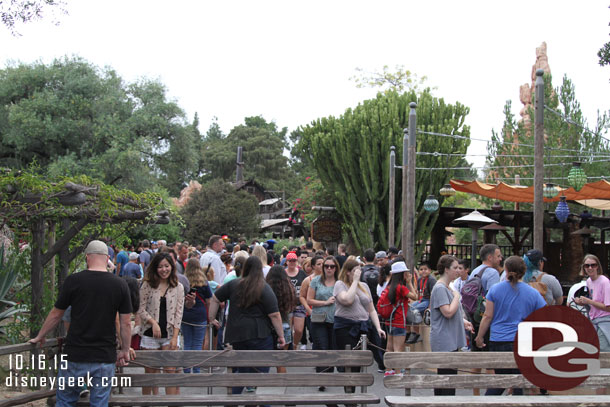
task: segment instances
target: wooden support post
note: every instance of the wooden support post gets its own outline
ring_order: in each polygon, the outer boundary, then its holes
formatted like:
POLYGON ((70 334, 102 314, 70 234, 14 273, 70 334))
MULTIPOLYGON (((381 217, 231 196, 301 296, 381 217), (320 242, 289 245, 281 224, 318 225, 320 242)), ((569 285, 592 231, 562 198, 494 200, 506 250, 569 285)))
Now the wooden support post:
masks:
POLYGON ((543 166, 544 142, 544 91, 543 70, 539 68, 536 72, 535 91, 535 128, 534 151, 534 205, 533 228, 534 232, 533 237, 534 248, 543 251, 543 228, 544 218, 543 195, 543 186, 544 170, 543 166))

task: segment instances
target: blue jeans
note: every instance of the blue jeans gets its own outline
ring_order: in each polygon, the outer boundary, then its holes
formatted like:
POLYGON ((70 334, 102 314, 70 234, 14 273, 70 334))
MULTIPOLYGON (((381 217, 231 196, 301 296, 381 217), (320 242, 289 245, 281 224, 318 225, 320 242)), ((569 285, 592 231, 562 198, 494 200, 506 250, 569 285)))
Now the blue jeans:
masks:
POLYGON ((80 392, 86 386, 90 393, 90 406, 95 407, 107 407, 111 390, 111 380, 114 376, 115 372, 115 363, 84 363, 67 361, 67 369, 59 369, 56 396, 56 406, 61 407, 76 406, 80 392), (68 388, 68 381, 70 377, 74 377, 74 385, 68 388))
POLYGON ((421 300, 411 303, 410 306, 416 309, 423 315, 424 311, 429 307, 430 301, 429 299, 421 299, 421 300))
MULTIPOLYGON (((244 341, 231 343, 234 350, 274 350, 273 338, 270 334, 267 338, 257 338, 244 341)), ((234 370, 235 373, 269 373, 269 367, 241 367, 234 370)), ((243 390, 243 387, 232 387, 232 394, 241 394, 243 390)))
MULTIPOLYGON (((489 341, 489 351, 504 352, 513 352, 513 342, 499 342, 489 341)), ((494 369, 495 374, 520 374, 519 369, 494 369)), ((504 388, 490 388, 486 391, 485 395, 500 395, 504 392, 504 388)), ((523 395, 523 389, 519 388, 513 388, 512 395, 523 395)))
MULTIPOLYGON (((202 348, 206 333, 207 325, 199 326, 190 325, 185 323, 181 323, 181 329, 184 341, 184 350, 202 350, 202 348)), ((193 373, 200 373, 200 367, 193 367, 193 373)), ((188 369, 184 368, 184 373, 190 373, 192 369, 188 369)))

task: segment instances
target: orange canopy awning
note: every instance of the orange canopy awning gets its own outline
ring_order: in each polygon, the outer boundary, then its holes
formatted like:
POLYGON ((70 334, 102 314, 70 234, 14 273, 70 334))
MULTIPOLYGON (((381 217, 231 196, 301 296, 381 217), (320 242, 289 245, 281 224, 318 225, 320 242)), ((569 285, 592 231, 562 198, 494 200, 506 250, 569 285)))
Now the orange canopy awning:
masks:
MULTIPOLYGON (((455 190, 485 196, 494 199, 513 202, 527 202, 532 203, 534 199, 533 186, 509 185, 505 183, 493 184, 488 184, 476 181, 450 180, 451 185, 455 190)), ((582 204, 593 208, 606 209, 610 208, 610 182, 603 180, 585 184, 580 191, 576 191, 571 187, 566 189, 556 186, 558 194, 554 199, 544 198, 544 202, 554 202, 559 201, 562 191, 568 200, 576 201, 582 204)))

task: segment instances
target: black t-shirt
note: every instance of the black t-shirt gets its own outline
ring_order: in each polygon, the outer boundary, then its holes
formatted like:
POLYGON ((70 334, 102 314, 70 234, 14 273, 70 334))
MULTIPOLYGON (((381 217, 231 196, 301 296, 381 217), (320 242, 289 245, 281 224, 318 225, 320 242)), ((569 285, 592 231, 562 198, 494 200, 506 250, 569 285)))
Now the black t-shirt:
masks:
POLYGON ((67 277, 55 304, 56 308, 64 310, 71 306, 71 323, 66 339, 65 352, 69 361, 85 363, 116 363, 116 335, 115 322, 117 312, 121 314, 129 314, 133 311, 128 287, 125 280, 107 272, 85 270, 67 277))
POLYGON ((238 286, 243 279, 234 279, 217 288, 214 294, 221 303, 230 299, 230 306, 225 335, 226 342, 233 343, 254 339, 262 339, 270 336, 273 329, 271 321, 268 316, 268 314, 279 312, 277 299, 270 286, 265 283, 259 300, 253 305, 245 309, 238 306, 238 286))
POLYGON ((299 296, 302 283, 307 276, 307 275, 303 269, 297 269, 299 270, 295 277, 291 277, 289 274, 288 277, 293 286, 295 287, 297 299, 299 296))
POLYGON ((339 267, 342 268, 345 261, 347 260, 347 256, 343 255, 336 255, 335 258, 338 262, 339 263, 339 267))
POLYGON ((417 279, 417 283, 419 292, 419 299, 430 299, 432 289, 436 283, 436 279, 431 274, 426 277, 417 279))

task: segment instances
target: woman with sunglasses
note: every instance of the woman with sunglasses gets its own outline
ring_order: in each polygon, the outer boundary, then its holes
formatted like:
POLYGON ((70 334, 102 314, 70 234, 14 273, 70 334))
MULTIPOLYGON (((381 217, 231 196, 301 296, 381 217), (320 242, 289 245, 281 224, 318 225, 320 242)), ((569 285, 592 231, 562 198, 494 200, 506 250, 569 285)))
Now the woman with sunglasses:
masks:
POLYGON ((586 284, 591 297, 580 296, 574 299, 574 302, 579 305, 590 305, 589 317, 596 329, 599 339, 601 352, 606 352, 610 351, 610 281, 603 273, 600 261, 597 256, 588 253, 584 258, 582 266, 582 271, 588 276, 586 284))
MULTIPOLYGON (((333 329, 335 309, 335 298, 333 294, 335 284, 337 280, 339 267, 339 263, 334 257, 329 256, 325 259, 316 255, 315 260, 316 269, 319 267, 322 271, 319 275, 314 277, 311 282, 307 294, 307 301, 312 310, 311 320, 312 318, 311 331, 314 350, 328 350, 333 349, 333 329)), ((317 367, 315 371, 320 372, 324 371, 332 373, 334 368, 327 369, 322 367, 317 367)))

